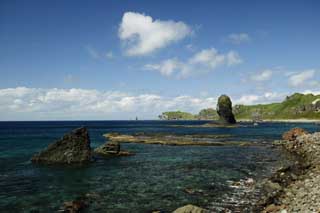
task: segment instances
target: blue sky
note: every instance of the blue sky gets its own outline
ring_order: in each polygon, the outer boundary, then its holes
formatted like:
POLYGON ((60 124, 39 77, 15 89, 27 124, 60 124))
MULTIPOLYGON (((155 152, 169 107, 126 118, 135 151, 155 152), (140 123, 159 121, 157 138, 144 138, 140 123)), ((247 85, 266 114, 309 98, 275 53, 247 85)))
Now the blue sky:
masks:
POLYGON ((235 103, 250 104, 280 101, 287 95, 296 92, 320 93, 320 28, 319 1, 217 1, 188 2, 184 1, 51 1, 24 1, 2 0, 0 4, 0 120, 100 119, 131 119, 137 116, 147 119, 155 119, 160 112, 168 110, 187 110, 195 113, 202 108, 215 107, 217 97, 221 94, 229 94, 235 103))

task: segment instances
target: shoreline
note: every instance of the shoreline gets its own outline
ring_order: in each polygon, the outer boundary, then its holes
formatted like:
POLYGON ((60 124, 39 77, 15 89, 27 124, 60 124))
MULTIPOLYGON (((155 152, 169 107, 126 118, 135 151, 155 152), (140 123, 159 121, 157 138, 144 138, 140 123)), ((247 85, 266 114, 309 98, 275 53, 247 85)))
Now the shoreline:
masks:
POLYGON ((320 212, 320 131, 312 134, 303 134, 292 140, 279 140, 274 142, 275 147, 281 148, 297 157, 293 165, 283 168, 278 169, 264 184, 265 195, 261 199, 259 205, 262 213, 291 212, 320 212))
MULTIPOLYGON (((265 123, 269 122, 280 123, 320 123, 320 120, 318 119, 266 119, 264 120, 256 122, 259 123, 265 123)), ((253 122, 252 120, 248 119, 240 119, 236 121, 240 122, 253 122)))

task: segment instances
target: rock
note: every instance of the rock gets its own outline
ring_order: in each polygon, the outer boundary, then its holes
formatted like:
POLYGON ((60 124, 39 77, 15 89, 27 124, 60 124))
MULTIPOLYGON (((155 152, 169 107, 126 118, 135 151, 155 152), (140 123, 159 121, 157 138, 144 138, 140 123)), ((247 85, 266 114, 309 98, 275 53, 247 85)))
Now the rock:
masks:
POLYGON ((279 191, 283 189, 282 188, 279 183, 274 182, 270 181, 268 181, 264 187, 264 188, 266 191, 271 193, 275 191, 279 191))
POLYGON ((90 140, 88 132, 86 128, 82 127, 74 130, 71 132, 64 135, 61 139, 56 142, 51 144, 44 150, 37 154, 32 157, 31 161, 35 163, 60 163, 64 164, 81 163, 90 162, 92 158, 91 157, 91 153, 90 140))
POLYGON ((255 182, 253 178, 249 178, 247 179, 246 179, 244 183, 246 185, 244 186, 250 187, 254 186, 255 182))
POLYGON ((218 112, 220 122, 227 124, 235 124, 236 122, 234 115, 232 111, 232 104, 231 100, 228 96, 224 95, 221 95, 218 100, 217 109, 217 114, 218 112))
POLYGON ((283 205, 279 206, 272 204, 268 206, 261 212, 266 213, 280 213, 284 212, 283 213, 287 211, 284 209, 286 207, 283 205))
POLYGON ((209 211, 199 207, 189 204, 189 205, 184 206, 177 209, 172 213, 209 213, 209 211))
POLYGON ((80 200, 76 200, 72 201, 64 202, 63 211, 63 212, 70 213, 78 213, 85 209, 87 206, 87 205, 84 201, 80 200))
POLYGON ((96 149, 94 150, 96 151, 104 153, 114 154, 118 154, 120 151, 120 144, 117 142, 110 141, 110 142, 104 144, 96 149))
POLYGON ((133 153, 126 151, 121 151, 121 147, 119 142, 115 141, 110 141, 106 143, 95 149, 94 152, 95 153, 99 155, 108 156, 129 156, 134 155, 133 153))
POLYGON ((305 130, 301 128, 294 128, 286 132, 282 135, 283 140, 291 141, 295 141, 297 137, 301 135, 307 134, 309 133, 305 130))

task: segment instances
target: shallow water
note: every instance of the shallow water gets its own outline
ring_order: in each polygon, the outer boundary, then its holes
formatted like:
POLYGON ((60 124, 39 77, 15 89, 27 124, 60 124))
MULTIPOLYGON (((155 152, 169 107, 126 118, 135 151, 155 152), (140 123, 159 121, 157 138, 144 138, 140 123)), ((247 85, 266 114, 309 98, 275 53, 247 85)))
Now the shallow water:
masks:
POLYGON ((248 123, 238 128, 192 128, 174 127, 170 125, 202 125, 206 121, 69 121, 67 122, 0 122, 0 212, 31 212, 35 210, 42 212, 55 212, 60 208, 63 202, 86 196, 92 199, 88 212, 149 212, 153 210, 160 210, 164 212, 170 212, 179 207, 190 203, 211 209, 218 209, 224 207, 231 209, 241 209, 251 203, 250 198, 259 196, 256 191, 248 192, 244 189, 230 188, 230 181, 237 181, 252 178, 258 181, 270 175, 274 168, 288 163, 289 158, 278 150, 271 148, 270 144, 274 139, 278 139, 284 131, 297 126, 307 129, 311 132, 319 131, 320 126, 314 124, 290 123, 264 123, 257 126, 248 123), (182 134, 225 134, 232 136, 226 140, 235 141, 251 141, 261 145, 257 146, 241 147, 234 146, 218 147, 192 146, 170 146, 135 144, 123 144, 121 149, 135 152, 135 156, 106 159, 100 158, 94 163, 84 166, 46 166, 34 165, 30 163, 31 156, 59 138, 65 133, 80 126, 87 126, 90 132, 92 147, 94 148, 104 143, 105 139, 102 134, 110 132, 128 133, 147 132, 156 132, 182 134), (192 190, 191 194, 186 192, 186 189, 192 190))

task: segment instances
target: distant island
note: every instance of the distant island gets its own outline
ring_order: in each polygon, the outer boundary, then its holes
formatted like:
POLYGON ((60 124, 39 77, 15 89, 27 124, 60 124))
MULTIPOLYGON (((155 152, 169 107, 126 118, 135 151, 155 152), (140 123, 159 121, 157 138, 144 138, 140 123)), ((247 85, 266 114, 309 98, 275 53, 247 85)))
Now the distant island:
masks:
MULTIPOLYGON (((284 101, 280 103, 263 104, 253 105, 235 105, 233 108, 233 112, 237 120, 250 120, 254 121, 273 120, 281 120, 310 119, 315 120, 320 119, 320 95, 306 94, 296 93, 287 97, 284 101)), ((212 108, 208 108, 206 109, 202 109, 198 114, 194 114, 187 112, 177 111, 173 111, 163 112, 160 116, 159 114, 159 119, 164 120, 217 120, 219 117, 216 110, 212 108)))

